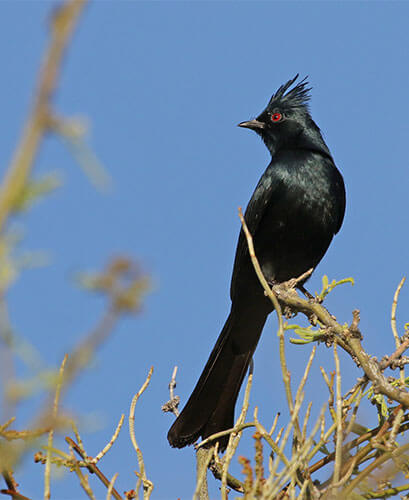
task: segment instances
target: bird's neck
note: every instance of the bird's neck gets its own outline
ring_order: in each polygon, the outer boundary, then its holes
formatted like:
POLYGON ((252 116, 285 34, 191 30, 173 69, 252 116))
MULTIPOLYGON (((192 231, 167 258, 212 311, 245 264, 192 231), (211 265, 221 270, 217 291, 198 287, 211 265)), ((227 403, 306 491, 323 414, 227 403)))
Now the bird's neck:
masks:
POLYGON ((300 142, 311 149, 315 150, 324 154, 331 158, 331 154, 323 138, 320 129, 312 119, 311 120, 308 127, 303 129, 303 131, 300 137, 300 142))
POLYGON ((317 130, 304 130, 302 134, 299 137, 297 141, 294 145, 294 149, 302 149, 316 152, 321 154, 327 157, 332 160, 331 154, 317 126, 317 130))
POLYGON ((296 137, 287 142, 269 138, 269 141, 264 141, 273 159, 279 150, 287 150, 291 149, 296 150, 304 150, 317 152, 332 160, 331 154, 322 136, 319 128, 314 123, 314 126, 302 130, 300 134, 296 137))

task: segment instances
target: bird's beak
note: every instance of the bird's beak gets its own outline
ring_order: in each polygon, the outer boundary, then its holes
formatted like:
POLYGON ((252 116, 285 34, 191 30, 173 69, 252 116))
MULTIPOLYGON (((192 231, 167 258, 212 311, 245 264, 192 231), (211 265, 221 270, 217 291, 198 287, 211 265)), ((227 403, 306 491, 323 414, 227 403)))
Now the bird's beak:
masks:
POLYGON ((265 124, 263 122, 256 120, 258 119, 254 119, 249 121, 244 121, 238 124, 239 128, 240 127, 251 129, 256 131, 265 128, 265 124))

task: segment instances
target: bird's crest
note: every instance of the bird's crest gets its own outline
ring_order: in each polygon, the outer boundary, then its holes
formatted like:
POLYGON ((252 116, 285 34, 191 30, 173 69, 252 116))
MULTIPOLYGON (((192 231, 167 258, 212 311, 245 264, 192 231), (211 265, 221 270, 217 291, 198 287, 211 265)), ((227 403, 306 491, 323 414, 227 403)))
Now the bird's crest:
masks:
POLYGON ((290 108, 303 108, 308 109, 308 102, 310 99, 310 93, 311 87, 308 87, 307 77, 304 78, 290 90, 288 90, 294 83, 300 75, 298 73, 295 77, 279 87, 279 88, 271 98, 268 107, 273 107, 279 105, 283 105, 290 108))

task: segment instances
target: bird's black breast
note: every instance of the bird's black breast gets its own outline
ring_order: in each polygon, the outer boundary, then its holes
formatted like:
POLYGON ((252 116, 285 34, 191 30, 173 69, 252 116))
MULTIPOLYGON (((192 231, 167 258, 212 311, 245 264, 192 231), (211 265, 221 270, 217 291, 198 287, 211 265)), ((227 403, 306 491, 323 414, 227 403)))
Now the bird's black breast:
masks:
MULTIPOLYGON (((254 240, 256 254, 267 279, 281 282, 298 276, 319 263, 326 251, 335 233, 340 229, 345 209, 345 191, 342 177, 330 157, 316 152, 305 150, 285 150, 277 153, 260 180, 246 210, 245 218, 254 240)), ((233 298, 250 286, 254 286, 254 271, 252 271, 245 238, 241 232, 239 239, 233 272, 231 292, 233 298)))

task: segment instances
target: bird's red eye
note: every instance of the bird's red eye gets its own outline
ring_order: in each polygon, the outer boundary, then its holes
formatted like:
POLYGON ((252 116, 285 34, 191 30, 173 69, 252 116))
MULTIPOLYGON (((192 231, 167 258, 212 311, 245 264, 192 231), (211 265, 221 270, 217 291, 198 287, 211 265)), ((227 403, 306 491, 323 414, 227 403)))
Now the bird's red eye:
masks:
POLYGON ((282 114, 277 112, 278 113, 275 113, 271 115, 271 119, 273 122, 277 122, 281 120, 282 118, 282 114))

